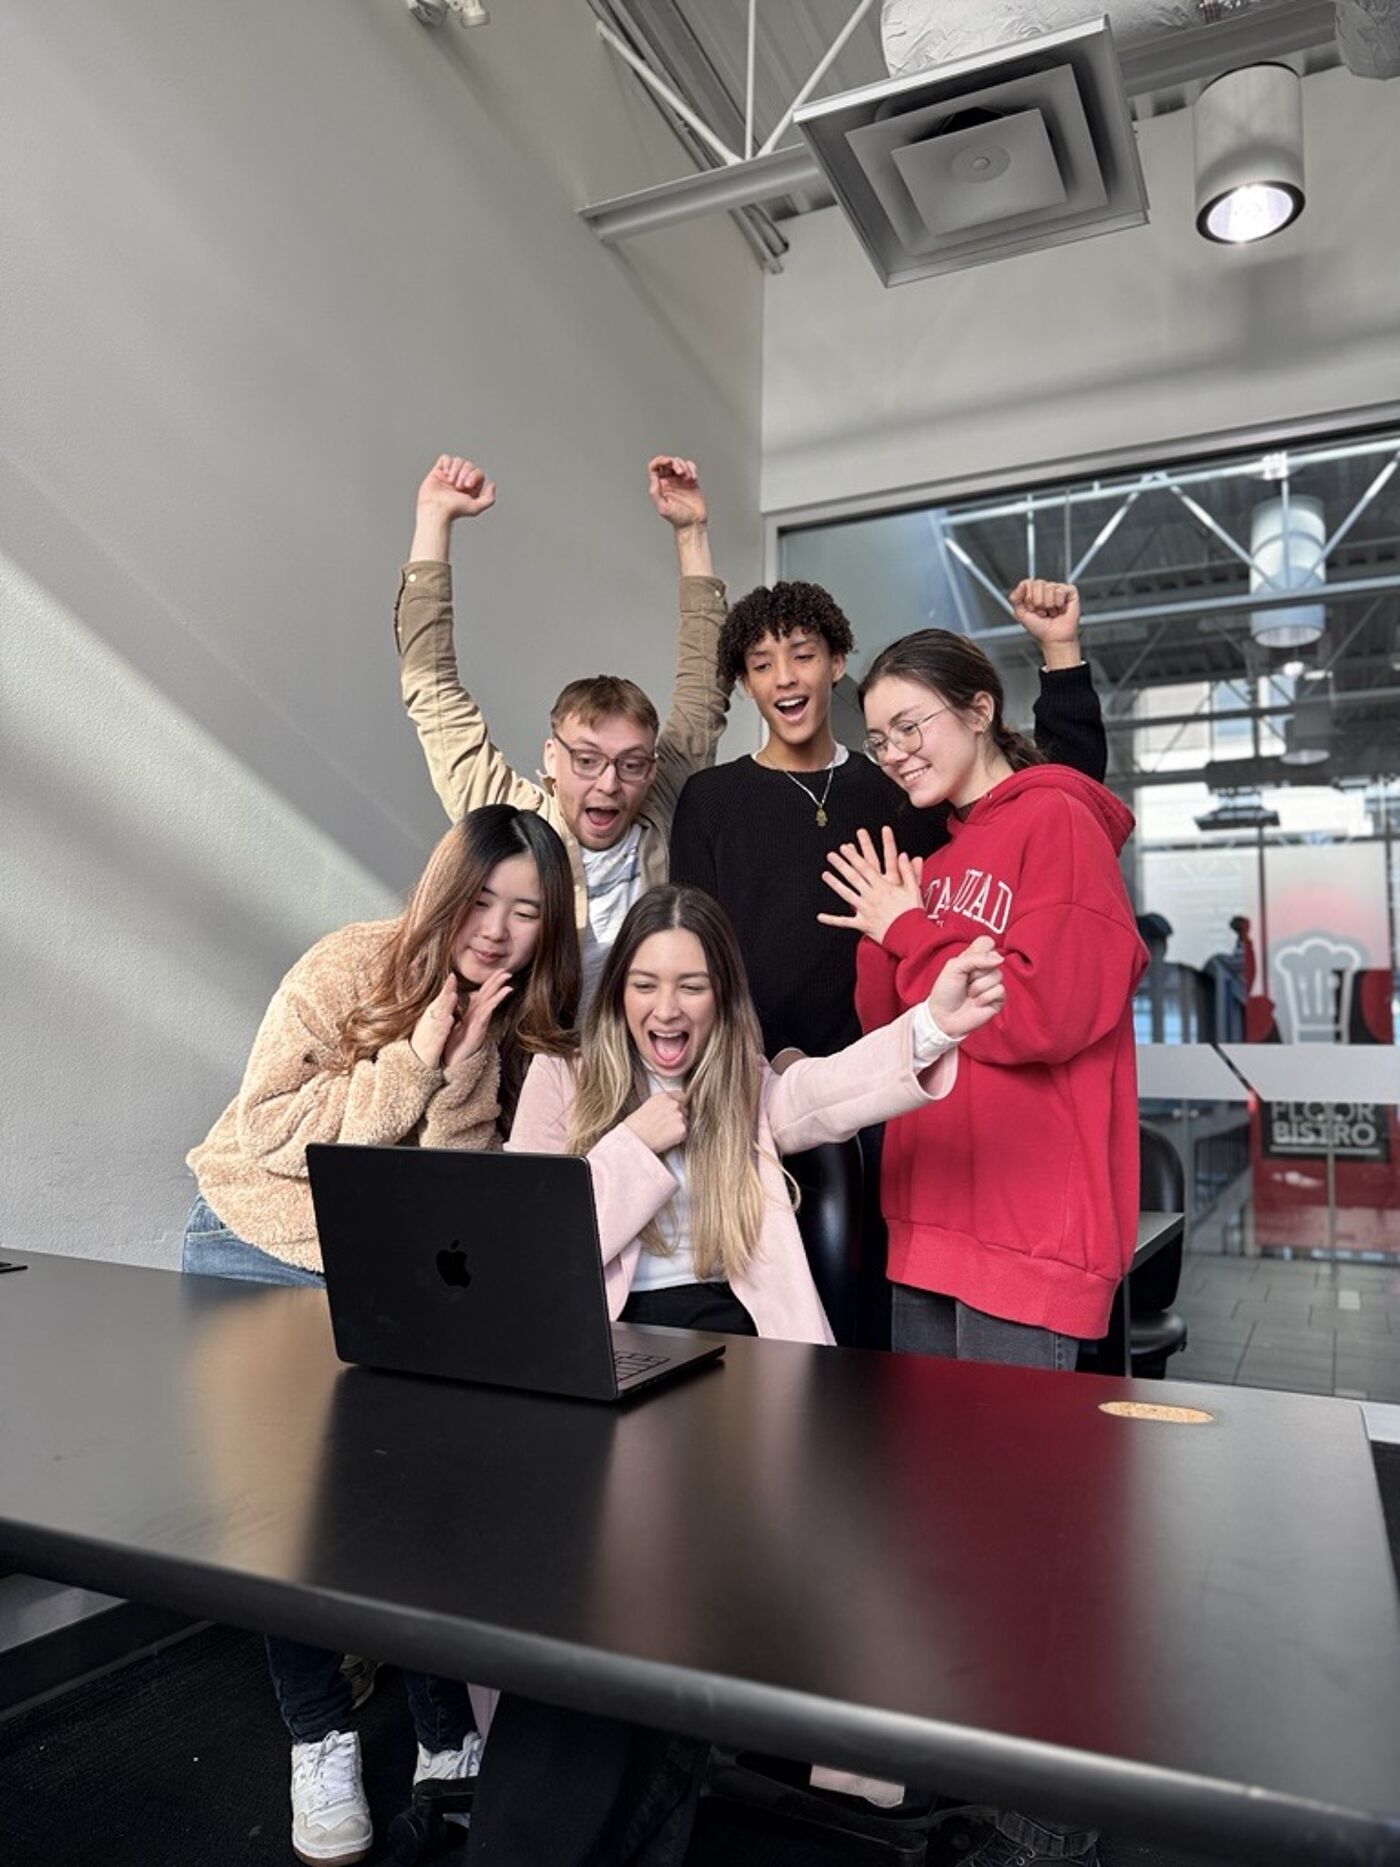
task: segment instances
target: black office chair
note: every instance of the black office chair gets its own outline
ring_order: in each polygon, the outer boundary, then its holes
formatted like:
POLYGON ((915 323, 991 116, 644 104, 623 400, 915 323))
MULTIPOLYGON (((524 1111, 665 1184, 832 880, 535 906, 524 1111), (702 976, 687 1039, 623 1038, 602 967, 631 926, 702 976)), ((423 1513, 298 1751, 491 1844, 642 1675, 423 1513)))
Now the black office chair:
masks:
MULTIPOLYGON (((908 1867, 922 1867, 934 1831, 949 1850, 958 1853, 971 1846, 977 1821, 968 1808, 916 1792, 894 1810, 882 1810, 860 1798, 809 1787, 809 1766, 758 1754, 720 1752, 706 1780, 703 1796, 761 1812, 766 1819, 817 1834, 838 1835, 908 1867)), ((873 1345, 879 1336, 879 1302, 885 1291, 883 1252, 863 1249, 864 1170, 860 1144, 852 1139, 788 1157, 784 1163, 800 1190, 798 1223, 814 1281, 840 1346, 873 1345)))
POLYGON ((838 1344, 852 1346, 863 1343, 862 1319, 867 1300, 861 1221, 864 1195, 863 1163, 859 1143, 855 1140, 830 1144, 787 1157, 784 1164, 799 1188, 798 1225, 813 1278, 838 1344))
MULTIPOLYGON (((1185 1236, 1184 1226, 1181 1236, 1128 1276, 1131 1372, 1136 1378, 1163 1379, 1169 1357, 1184 1347, 1188 1336, 1187 1320, 1173 1309, 1183 1265, 1185 1236)), ((1140 1206, 1143 1211, 1180 1212, 1185 1211, 1185 1175, 1181 1159, 1172 1143, 1158 1131, 1140 1123, 1140 1206)), ((1079 1356, 1080 1371, 1120 1373, 1103 1365, 1100 1345, 1086 1345, 1079 1356)))
MULTIPOLYGON (((1129 1277, 1131 1369, 1134 1377, 1164 1379, 1168 1358, 1185 1346, 1188 1335, 1187 1320, 1172 1308, 1177 1295, 1184 1259, 1185 1227, 1180 1236, 1129 1277)), ((1185 1212, 1185 1171, 1174 1144, 1158 1131, 1140 1124, 1140 1207, 1146 1211, 1185 1212)))

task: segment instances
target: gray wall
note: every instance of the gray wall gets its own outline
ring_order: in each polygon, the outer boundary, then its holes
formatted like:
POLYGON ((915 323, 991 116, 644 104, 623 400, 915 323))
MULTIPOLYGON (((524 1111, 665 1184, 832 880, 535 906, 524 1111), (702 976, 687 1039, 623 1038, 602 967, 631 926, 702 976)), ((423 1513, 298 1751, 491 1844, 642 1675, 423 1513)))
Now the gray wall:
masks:
POLYGON ((426 33, 395 0, 247 0, 235 7, 162 0, 91 0, 85 5, 6 7, 0 17, 0 372, 0 614, 3 618, 3 1070, 7 1108, 0 1168, 0 1243, 171 1264, 190 1190, 181 1160, 235 1088, 257 1021, 283 969, 319 933, 352 917, 390 912, 444 824, 399 705, 389 615, 419 477, 442 449, 475 453, 501 482, 500 507, 459 539, 459 606, 466 657, 504 749, 533 771, 548 702, 564 677, 608 667, 633 674, 663 701, 672 659, 674 588, 670 536, 646 503, 644 461, 662 448, 697 456, 713 492, 722 565, 737 585, 756 581, 760 273, 724 219, 606 252, 574 220, 577 205, 681 173, 686 159, 596 38, 582 0, 504 0, 487 30, 426 33))
POLYGON ((1153 215, 1149 225, 890 290, 883 289, 838 208, 791 222, 792 252, 765 292, 763 505, 768 514, 989 474, 997 476, 1146 445, 1163 451, 1200 437, 1307 415, 1325 419, 1400 397, 1400 187, 1400 83, 1368 82, 1337 69, 1303 83, 1308 207, 1296 225, 1253 249, 1228 249, 1206 243, 1194 230, 1192 124, 1189 110, 1144 121, 1138 137, 1153 215))

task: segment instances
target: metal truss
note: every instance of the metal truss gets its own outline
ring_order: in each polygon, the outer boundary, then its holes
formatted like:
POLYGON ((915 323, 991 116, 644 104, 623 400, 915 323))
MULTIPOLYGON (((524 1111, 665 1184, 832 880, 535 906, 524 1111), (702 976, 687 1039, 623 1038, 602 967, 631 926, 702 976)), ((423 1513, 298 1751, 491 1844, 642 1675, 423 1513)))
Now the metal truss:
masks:
MULTIPOLYGON (((1207 590, 1167 602, 1151 597, 1132 604, 1108 607, 1083 606, 1086 631, 1147 619, 1160 625, 1297 605, 1299 590, 1269 572, 1241 539, 1203 504, 1196 491, 1240 479, 1264 480, 1287 509, 1293 477, 1302 469, 1331 462, 1374 458, 1380 463, 1371 481, 1326 538, 1321 555, 1329 559, 1400 470, 1400 444, 1390 437, 1320 448, 1274 452, 1253 460, 1187 470, 1154 469, 1127 483, 1093 484, 1056 493, 1031 493, 986 504, 945 509, 929 516, 936 545, 1009 616, 1010 607, 995 576, 977 560, 971 529, 992 521, 1022 519, 1026 524, 1028 572, 1079 584, 1133 508, 1150 495, 1167 493, 1196 529, 1220 546, 1252 576, 1249 591, 1207 590), (1064 546, 1053 570, 1037 562, 1037 521, 1059 511, 1064 517, 1064 546), (1099 506, 1109 509, 1090 543, 1075 559, 1071 554, 1069 516, 1076 509, 1099 506)), ((1400 572, 1330 579, 1316 599, 1333 605, 1400 589, 1400 572)), ((959 605, 960 622, 978 640, 1020 639, 1023 633, 1015 622, 978 626, 974 605, 959 605)), ((1179 562, 1153 567, 1135 566, 1133 574, 1170 580, 1181 572, 1179 562)))
MULTIPOLYGON (((754 109, 755 34, 759 0, 748 0, 746 43, 746 81, 741 149, 719 132, 701 110, 618 33, 602 14, 612 9, 595 0, 600 36, 664 107, 715 160, 716 165, 679 181, 583 207, 579 215, 603 242, 613 242, 705 214, 753 207, 807 187, 825 187, 822 171, 804 142, 787 150, 785 164, 771 161, 797 112, 817 90, 875 2, 860 0, 766 138, 758 148, 754 109)), ((1333 0, 1293 0, 1287 9, 1270 9, 1260 17, 1251 8, 1208 26, 1161 35, 1122 52, 1121 66, 1126 94, 1136 98, 1262 58, 1276 58, 1331 42, 1334 32, 1333 0)))

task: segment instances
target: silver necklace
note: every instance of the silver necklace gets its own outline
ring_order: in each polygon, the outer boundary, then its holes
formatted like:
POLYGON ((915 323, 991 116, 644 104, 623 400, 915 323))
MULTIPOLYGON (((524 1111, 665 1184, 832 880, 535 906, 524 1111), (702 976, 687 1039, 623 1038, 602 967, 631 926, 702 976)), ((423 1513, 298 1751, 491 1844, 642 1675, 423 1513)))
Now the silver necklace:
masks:
POLYGON ((816 811, 815 821, 818 827, 826 827, 828 818, 825 806, 832 784, 837 763, 833 762, 827 769, 826 782, 820 798, 787 768, 779 768, 808 798, 815 805, 816 811))

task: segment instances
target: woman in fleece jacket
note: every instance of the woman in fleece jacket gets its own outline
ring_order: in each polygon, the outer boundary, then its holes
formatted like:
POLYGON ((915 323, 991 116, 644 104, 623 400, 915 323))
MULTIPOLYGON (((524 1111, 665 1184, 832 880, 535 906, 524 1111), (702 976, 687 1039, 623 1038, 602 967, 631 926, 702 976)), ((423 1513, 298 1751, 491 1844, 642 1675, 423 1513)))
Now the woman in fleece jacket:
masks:
MULTIPOLYGON (((866 833, 831 857, 827 882, 852 911, 822 920, 860 932, 856 1005, 863 1029, 876 1031, 920 1002, 950 956, 979 934, 992 935, 1004 957, 1005 1013, 964 1041, 954 1088, 939 1110, 912 1111, 890 1122, 884 1141, 882 1183, 896 1350, 1073 1370, 1079 1341, 1104 1334, 1116 1286, 1132 1261, 1138 1207, 1138 1119, 1131 995, 1146 960, 1117 861, 1134 819, 1108 790, 1066 767, 1051 764, 1003 723, 1001 681, 986 654, 961 635, 927 629, 897 641, 876 657, 861 687, 870 752, 920 809, 950 803, 950 842, 917 868, 885 830, 880 853, 866 833)), ((1096 1859, 1095 1834, 1007 1813, 968 1867, 1096 1859)), ((1047 614, 1078 607, 1072 586, 1027 583, 1012 593, 1014 604, 1047 614)))
MULTIPOLYGON (((324 1281, 304 1155, 311 1141, 485 1149, 499 1147, 498 1116, 512 1106, 531 1056, 570 1048, 581 974, 569 862, 562 840, 536 812, 494 804, 469 813, 438 844, 402 915, 391 921, 352 924, 322 938, 286 974, 263 1019, 238 1094, 188 1159, 200 1187, 185 1229, 183 1270, 254 1281, 320 1286, 324 1281)), ((373 1842, 349 1684, 337 1653, 285 1638, 268 1639, 267 1652, 280 1710, 291 1737, 292 1849, 302 1861, 340 1866, 368 1855, 373 1842)), ((419 1742, 414 1781, 472 1775, 481 1750, 464 1684, 406 1671, 403 1676, 419 1742)))
MULTIPOLYGON (((956 1045, 996 1016, 1001 1002, 1000 957, 988 937, 948 956, 919 1003, 882 1030, 828 1059, 804 1059, 777 1076, 763 1061, 759 1031, 734 933, 722 909, 698 888, 651 888, 630 910, 609 953, 585 1021, 578 1061, 543 1055, 531 1064, 508 1145, 511 1150, 583 1154, 590 1160, 610 1313, 625 1320, 827 1344, 833 1339, 807 1264, 780 1161, 782 1153, 852 1136, 861 1127, 949 1095, 957 1075, 956 1045)), ((468 1858, 498 1867, 582 1867, 601 1861, 670 1862, 683 1855, 709 1748, 704 1743, 507 1694, 494 1714, 473 1815, 468 1858)))

